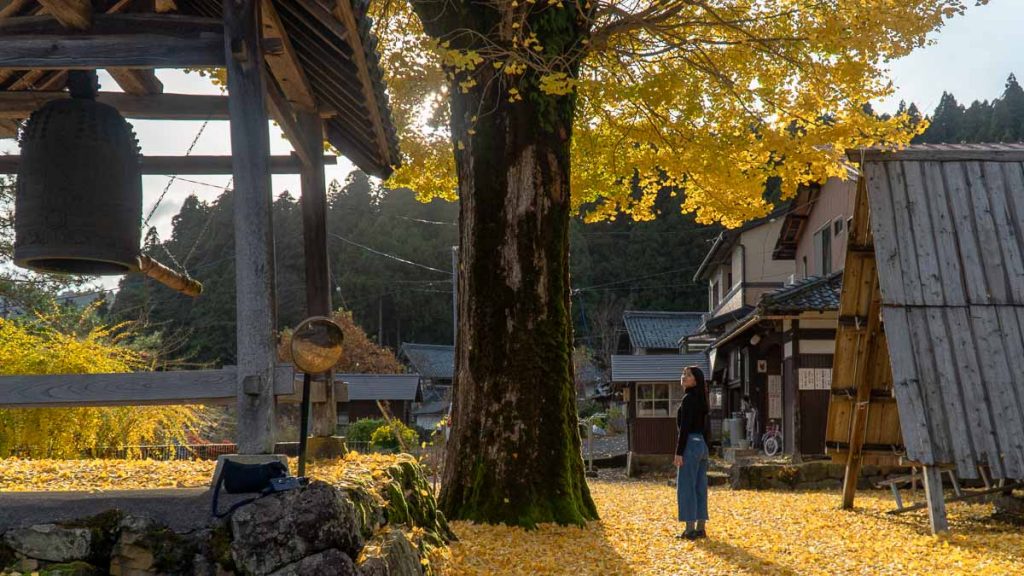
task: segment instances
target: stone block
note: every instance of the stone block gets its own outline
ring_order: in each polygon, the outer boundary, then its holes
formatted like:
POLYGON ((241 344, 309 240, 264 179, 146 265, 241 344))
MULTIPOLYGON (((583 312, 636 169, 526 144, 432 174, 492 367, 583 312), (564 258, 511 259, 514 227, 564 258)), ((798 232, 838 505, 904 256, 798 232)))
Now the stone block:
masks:
POLYGON ((10 530, 4 536, 5 543, 16 552, 26 557, 53 562, 68 562, 78 560, 83 560, 89 557, 92 545, 92 531, 87 528, 68 528, 53 524, 42 524, 25 528, 10 530))

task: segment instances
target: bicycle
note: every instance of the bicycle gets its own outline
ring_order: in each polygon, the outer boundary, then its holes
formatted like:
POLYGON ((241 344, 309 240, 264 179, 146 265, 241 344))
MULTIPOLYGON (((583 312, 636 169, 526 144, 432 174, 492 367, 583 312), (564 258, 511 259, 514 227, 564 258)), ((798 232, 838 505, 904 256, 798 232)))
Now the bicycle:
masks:
POLYGON ((779 424, 775 423, 771 423, 766 426, 766 431, 761 438, 761 442, 762 448, 766 456, 772 457, 780 453, 783 448, 783 438, 779 424))

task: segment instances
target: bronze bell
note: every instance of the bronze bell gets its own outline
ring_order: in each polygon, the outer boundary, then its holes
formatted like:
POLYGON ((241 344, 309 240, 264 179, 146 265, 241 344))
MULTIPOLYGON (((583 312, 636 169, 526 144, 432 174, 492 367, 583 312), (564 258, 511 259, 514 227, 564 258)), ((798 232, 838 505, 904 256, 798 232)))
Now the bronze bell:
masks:
POLYGON ((142 196, 139 147, 133 129, 115 108, 95 101, 97 85, 95 72, 71 71, 68 83, 71 98, 50 101, 32 114, 20 134, 21 159, 17 182, 15 209, 15 264, 38 271, 90 275, 122 274, 138 269, 142 196))

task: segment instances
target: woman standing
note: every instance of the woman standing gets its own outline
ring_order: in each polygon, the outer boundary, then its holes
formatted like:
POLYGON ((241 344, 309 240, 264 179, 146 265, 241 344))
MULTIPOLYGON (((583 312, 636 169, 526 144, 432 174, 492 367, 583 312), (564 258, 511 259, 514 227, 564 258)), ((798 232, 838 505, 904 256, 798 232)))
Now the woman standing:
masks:
POLYGON ((678 470, 676 484, 677 488, 678 520, 686 523, 685 531, 676 537, 694 540, 706 537, 705 523, 708 518, 707 502, 708 494, 707 487, 708 449, 704 432, 708 409, 705 380, 702 370, 694 365, 684 369, 680 382, 684 390, 684 395, 677 412, 678 435, 674 463, 678 470))

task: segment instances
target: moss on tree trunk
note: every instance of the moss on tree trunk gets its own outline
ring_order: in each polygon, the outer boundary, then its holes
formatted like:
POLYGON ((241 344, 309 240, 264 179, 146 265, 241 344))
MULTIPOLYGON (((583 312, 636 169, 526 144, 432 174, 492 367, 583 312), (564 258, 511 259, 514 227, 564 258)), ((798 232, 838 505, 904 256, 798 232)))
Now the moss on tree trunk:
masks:
POLYGON ((570 211, 569 147, 574 106, 574 97, 545 95, 528 82, 516 84, 523 101, 512 102, 500 72, 493 72, 495 81, 478 80, 486 89, 464 93, 452 82, 452 126, 461 199, 460 218, 459 324, 451 438, 448 443, 440 505, 449 518, 532 527, 541 522, 581 524, 598 516, 585 481, 572 375, 572 330, 569 299, 568 234, 570 211))

